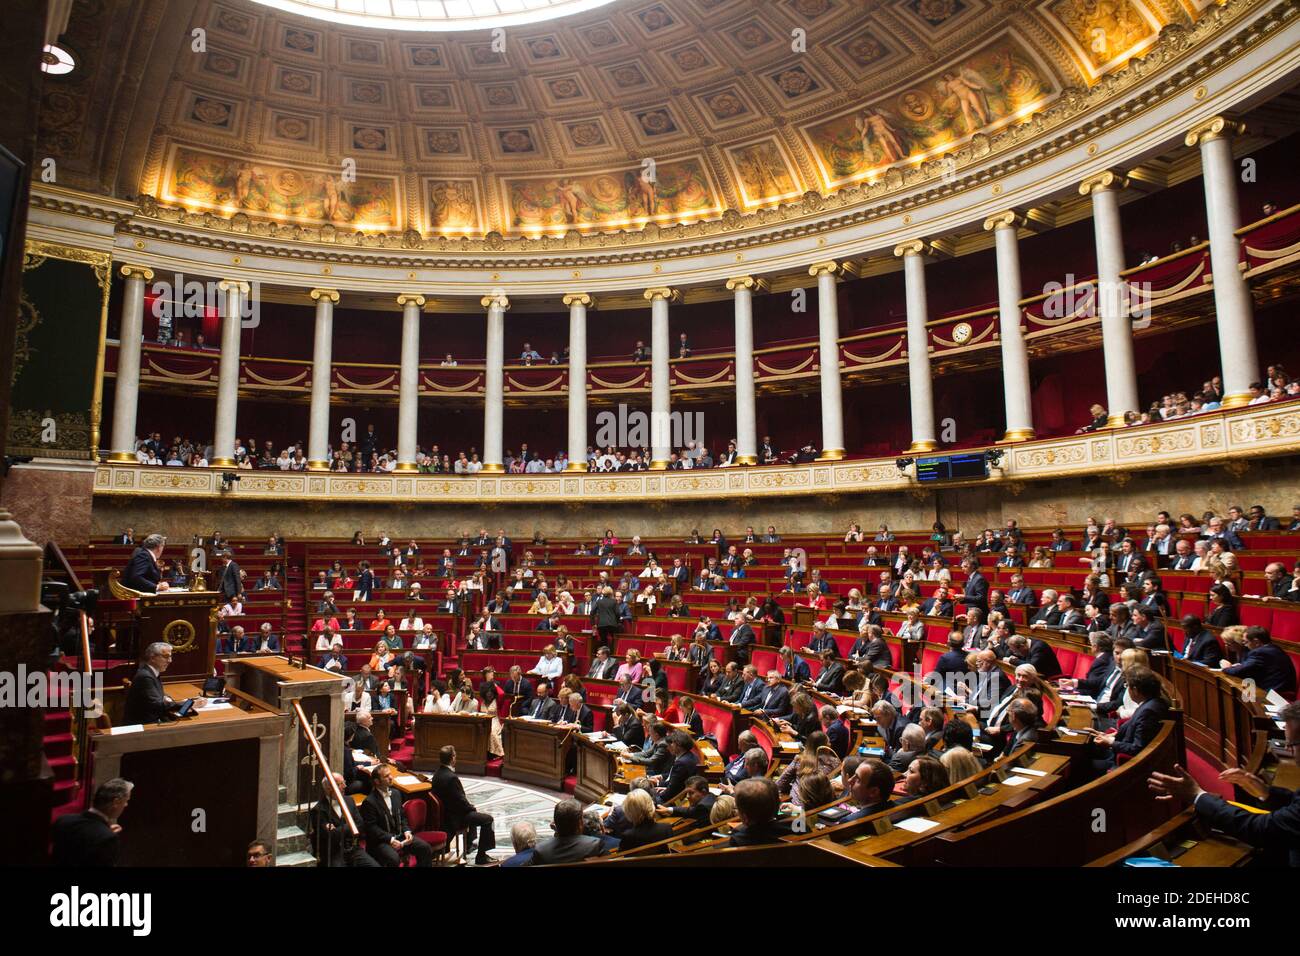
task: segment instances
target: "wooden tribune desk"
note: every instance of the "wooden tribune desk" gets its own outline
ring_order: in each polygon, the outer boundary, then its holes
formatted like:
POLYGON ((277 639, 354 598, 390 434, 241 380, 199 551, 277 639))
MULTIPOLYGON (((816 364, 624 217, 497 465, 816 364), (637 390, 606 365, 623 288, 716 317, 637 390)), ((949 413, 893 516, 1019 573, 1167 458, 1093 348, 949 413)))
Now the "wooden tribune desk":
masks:
MULTIPOLYGON (((123 814, 122 866, 244 866, 244 849, 254 837, 275 846, 281 742, 290 725, 288 718, 250 696, 232 690, 232 708, 196 710, 196 716, 169 723, 90 731, 91 790, 115 776, 134 782, 129 809, 123 814)), ((176 701, 201 695, 201 684, 167 681, 163 690, 176 701)))
POLYGON ((616 754, 601 743, 591 740, 584 735, 575 735, 577 750, 577 775, 574 797, 588 803, 602 802, 608 794, 616 791, 617 763, 616 754))
POLYGON ((443 746, 450 745, 456 749, 456 766, 458 771, 478 775, 485 773, 493 718, 491 714, 471 713, 442 714, 438 713, 416 713, 415 718, 413 768, 422 771, 435 770, 440 766, 439 751, 443 746))
POLYGON ((291 738, 286 740, 283 750, 282 783, 286 788, 286 802, 294 803, 318 792, 322 772, 303 734, 293 729, 297 719, 292 710, 292 701, 299 701, 332 770, 342 772, 343 742, 344 679, 334 673, 309 665, 302 668, 290 664, 286 657, 261 655, 225 658, 225 672, 229 685, 261 701, 281 713, 291 716, 291 738))
POLYGON ((194 591, 170 590, 155 594, 136 591, 121 584, 118 571, 109 575, 109 591, 115 599, 133 601, 137 632, 136 656, 142 657, 145 648, 153 642, 165 642, 173 646, 173 658, 167 674, 175 680, 203 680, 212 674, 217 640, 216 633, 218 605, 221 595, 214 591, 198 590, 194 591))
POLYGON ((507 779, 515 779, 556 790, 562 789, 568 755, 579 733, 569 728, 559 727, 551 723, 520 718, 508 718, 503 723, 503 745, 505 753, 502 768, 502 776, 507 779))

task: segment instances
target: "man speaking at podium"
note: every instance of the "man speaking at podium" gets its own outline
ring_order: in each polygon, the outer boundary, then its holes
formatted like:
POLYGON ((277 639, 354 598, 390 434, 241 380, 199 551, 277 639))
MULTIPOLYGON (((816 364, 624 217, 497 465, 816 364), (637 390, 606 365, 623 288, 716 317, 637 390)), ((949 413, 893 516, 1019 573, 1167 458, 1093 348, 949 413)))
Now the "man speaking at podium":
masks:
POLYGON ((169 584, 161 579, 160 561, 165 542, 162 534, 154 533, 147 536, 141 546, 135 549, 122 576, 122 584, 127 588, 146 593, 156 593, 168 590, 169 584))

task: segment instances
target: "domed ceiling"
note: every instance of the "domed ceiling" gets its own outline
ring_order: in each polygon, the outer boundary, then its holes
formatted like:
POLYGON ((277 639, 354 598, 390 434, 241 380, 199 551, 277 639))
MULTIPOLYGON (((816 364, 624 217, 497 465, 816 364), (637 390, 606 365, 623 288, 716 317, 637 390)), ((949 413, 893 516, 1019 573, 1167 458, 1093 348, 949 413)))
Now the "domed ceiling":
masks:
POLYGON ((1151 49, 1164 25, 1192 23, 1210 3, 1198 0, 613 0, 580 13, 528 24, 450 33, 371 28, 284 12, 322 6, 321 15, 371 9, 374 22, 458 12, 465 22, 523 8, 539 16, 573 9, 562 0, 486 0, 78 0, 65 41, 80 67, 66 77, 47 77, 40 139, 64 171, 59 183, 237 219, 297 223, 319 230, 437 236, 529 236, 622 230, 721 218, 877 180, 899 166, 922 163, 1041 111, 1065 92, 1081 90, 1151 49))

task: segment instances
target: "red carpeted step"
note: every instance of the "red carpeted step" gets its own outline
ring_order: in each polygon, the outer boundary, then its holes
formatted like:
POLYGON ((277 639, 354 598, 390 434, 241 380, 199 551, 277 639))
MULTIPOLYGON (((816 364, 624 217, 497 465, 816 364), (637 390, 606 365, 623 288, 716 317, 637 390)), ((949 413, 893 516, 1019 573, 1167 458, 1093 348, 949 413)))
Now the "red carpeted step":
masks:
POLYGON ((44 748, 46 755, 50 758, 70 756, 72 751, 73 737, 69 731, 65 733, 47 734, 44 738, 44 748))
POLYGON ((501 777, 502 773, 502 758, 490 757, 485 767, 485 776, 501 777))
POLYGON ((53 773, 56 781, 71 781, 74 777, 76 766, 74 757, 70 753, 63 756, 48 758, 48 762, 53 773))
POLYGON ((576 788, 576 784, 577 780, 576 776, 566 776, 564 780, 562 789, 565 793, 572 795, 576 788))

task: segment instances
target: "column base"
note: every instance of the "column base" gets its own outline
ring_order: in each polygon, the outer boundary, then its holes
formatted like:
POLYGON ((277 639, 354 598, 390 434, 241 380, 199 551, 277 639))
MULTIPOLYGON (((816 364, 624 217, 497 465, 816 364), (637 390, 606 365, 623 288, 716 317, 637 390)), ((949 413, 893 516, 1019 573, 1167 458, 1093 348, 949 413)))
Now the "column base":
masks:
POLYGON ((738 455, 735 463, 738 465, 742 465, 749 466, 757 464, 757 457, 754 455, 738 455))
POLYGON ((1036 437, 1035 432, 1032 428, 1026 428, 1022 429, 1009 429, 1004 435, 1000 441, 1003 443, 1014 443, 1032 440, 1036 437))
POLYGON ((665 460, 653 460, 650 464, 648 470, 653 471, 663 471, 668 470, 669 461, 665 460))
POLYGON ((1221 408, 1228 409, 1248 406, 1252 398, 1249 392, 1225 395, 1221 402, 1221 408))
POLYGON ((911 446, 907 449, 907 453, 912 454, 936 451, 937 447, 937 443, 932 440, 921 440, 912 442, 911 446))
POLYGON ((121 463, 137 463, 138 459, 134 453, 122 452, 113 452, 107 456, 106 460, 110 462, 121 463))
POLYGON ((214 468, 231 468, 235 467, 236 463, 232 458, 214 457, 209 463, 209 467, 214 468))
POLYGON ((502 463, 483 463, 479 473, 484 474, 500 474, 506 472, 502 463))
POLYGON ((817 461, 839 461, 844 459, 845 455, 844 449, 840 448, 836 449, 824 449, 817 457, 817 461))
POLYGON ((570 461, 564 470, 566 473, 571 472, 580 472, 585 473, 589 470, 587 462, 570 461))
POLYGON ((394 468, 394 472, 409 473, 418 471, 416 464, 412 462, 398 462, 394 468))
POLYGON ((1121 428, 1127 425, 1125 418, 1128 412, 1121 412, 1123 413, 1113 414, 1108 417, 1106 425, 1107 428, 1121 428))
POLYGON ((326 472, 330 470, 330 463, 326 461, 309 460, 307 464, 307 471, 326 472))

